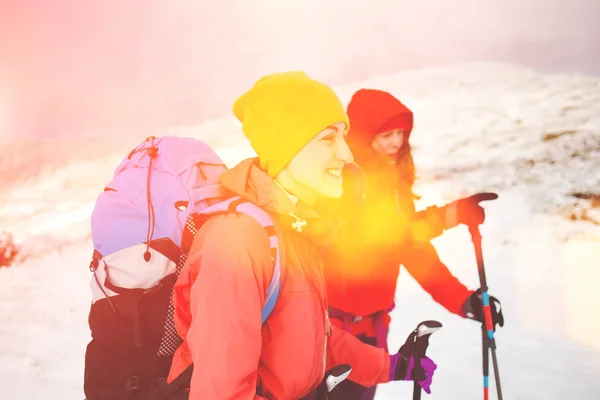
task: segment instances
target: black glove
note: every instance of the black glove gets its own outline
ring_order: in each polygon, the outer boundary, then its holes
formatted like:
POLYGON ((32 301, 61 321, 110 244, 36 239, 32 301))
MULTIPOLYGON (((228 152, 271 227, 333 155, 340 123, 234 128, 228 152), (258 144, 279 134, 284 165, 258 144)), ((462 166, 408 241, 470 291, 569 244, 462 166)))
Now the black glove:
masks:
POLYGON ((459 224, 464 224, 468 226, 481 225, 485 219, 485 210, 478 204, 482 201, 493 200, 497 198, 497 194, 484 192, 473 195, 469 197, 457 200, 445 206, 446 218, 446 229, 449 229, 458 225, 459 224))
MULTIPOLYGON (((478 289, 469 296, 463 305, 463 311, 468 318, 478 321, 483 323, 484 320, 482 304, 481 289, 478 289)), ((489 296, 492 316, 492 320, 495 332, 496 328, 496 325, 504 326, 504 320, 500 301, 496 298, 492 296, 489 296)))

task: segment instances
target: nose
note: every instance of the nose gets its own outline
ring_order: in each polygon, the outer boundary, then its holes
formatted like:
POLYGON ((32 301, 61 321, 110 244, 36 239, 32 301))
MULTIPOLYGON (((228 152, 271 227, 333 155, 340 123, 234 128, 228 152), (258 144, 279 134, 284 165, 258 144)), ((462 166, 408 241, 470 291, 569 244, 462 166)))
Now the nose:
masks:
POLYGON ((391 136, 390 140, 390 144, 395 148, 399 148, 402 147, 402 146, 404 139, 403 135, 401 133, 397 132, 396 132, 391 136))
POLYGON ((335 158, 340 161, 344 162, 345 164, 349 164, 353 162, 354 158, 352 153, 346 141, 345 137, 341 137, 336 146, 335 147, 335 158))

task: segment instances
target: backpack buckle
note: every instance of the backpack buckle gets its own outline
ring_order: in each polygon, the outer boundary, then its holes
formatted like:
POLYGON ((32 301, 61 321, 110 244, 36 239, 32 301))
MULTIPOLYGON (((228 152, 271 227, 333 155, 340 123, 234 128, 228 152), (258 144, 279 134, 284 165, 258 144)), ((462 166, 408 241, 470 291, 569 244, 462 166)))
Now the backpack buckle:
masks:
POLYGON ((139 376, 133 376, 127 380, 126 385, 126 390, 129 391, 134 391, 140 389, 140 380, 139 376))

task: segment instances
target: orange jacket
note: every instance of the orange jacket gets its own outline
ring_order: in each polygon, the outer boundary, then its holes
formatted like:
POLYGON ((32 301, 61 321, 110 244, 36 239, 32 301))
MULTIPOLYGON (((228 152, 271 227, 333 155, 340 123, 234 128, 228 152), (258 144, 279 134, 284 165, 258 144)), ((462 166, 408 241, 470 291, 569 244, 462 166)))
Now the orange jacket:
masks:
POLYGON ((215 216, 205 223, 196 236, 188 259, 175 286, 174 296, 176 328, 184 341, 175 354, 168 379, 169 383, 188 366, 194 364, 189 400, 232 399, 298 399, 315 389, 327 368, 344 363, 352 364, 353 370, 349 379, 366 386, 389 381, 389 356, 384 350, 363 344, 358 339, 329 323, 324 281, 317 243, 325 243, 331 225, 307 207, 295 206, 290 198, 251 159, 243 162, 223 175, 222 182, 228 189, 272 213, 280 224, 286 253, 279 299, 267 322, 261 326, 261 310, 272 273, 271 257, 267 235, 261 225, 249 216, 232 213, 215 216), (294 219, 288 215, 292 211, 309 223, 300 234, 290 227, 294 219), (256 394, 257 387, 261 388, 262 398, 256 394))

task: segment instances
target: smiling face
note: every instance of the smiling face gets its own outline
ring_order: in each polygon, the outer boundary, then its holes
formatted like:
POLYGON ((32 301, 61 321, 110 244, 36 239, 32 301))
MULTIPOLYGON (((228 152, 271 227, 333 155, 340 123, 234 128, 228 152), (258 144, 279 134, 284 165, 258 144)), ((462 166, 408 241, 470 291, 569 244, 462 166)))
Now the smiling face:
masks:
POLYGON ((290 162, 279 174, 276 179, 285 189, 310 205, 320 198, 336 198, 342 196, 342 170, 344 165, 353 161, 353 157, 345 139, 347 125, 343 122, 337 122, 328 127, 317 135, 300 150, 290 162))

